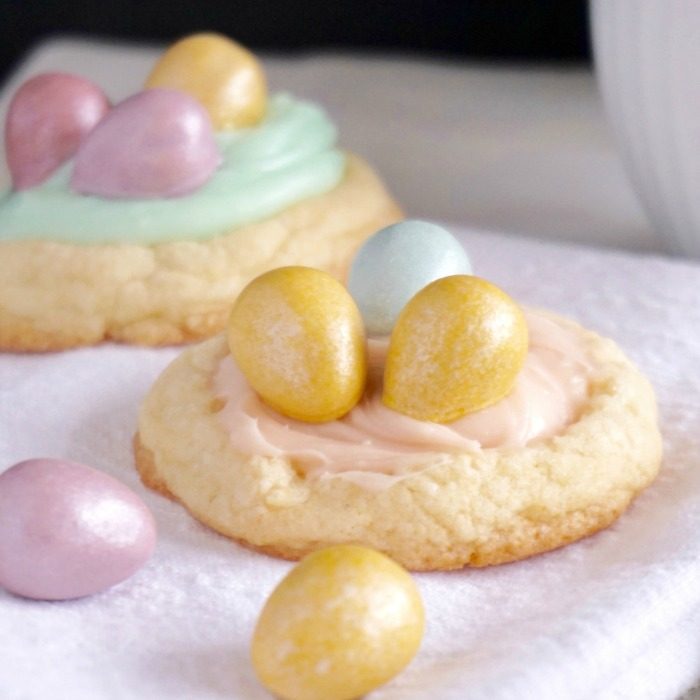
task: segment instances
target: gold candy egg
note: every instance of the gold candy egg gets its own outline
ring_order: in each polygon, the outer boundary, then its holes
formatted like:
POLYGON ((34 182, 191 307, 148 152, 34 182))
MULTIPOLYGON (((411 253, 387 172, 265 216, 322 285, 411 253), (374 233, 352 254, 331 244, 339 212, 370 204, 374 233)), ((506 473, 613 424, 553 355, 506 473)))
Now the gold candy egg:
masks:
POLYGON ((145 84, 146 88, 172 88, 187 92, 198 100, 208 111, 215 129, 219 130, 252 126, 259 122, 265 114, 267 89, 264 72, 259 62, 252 53, 237 43, 224 36, 213 33, 202 33, 185 37, 171 46, 161 57, 152 70, 145 84))
POLYGON ((244 289, 232 309, 228 329, 228 342, 232 355, 251 386, 265 402, 282 414, 306 422, 323 422, 339 418, 353 408, 363 394, 367 371, 366 346, 361 316, 351 296, 339 282, 328 274, 319 270, 299 266, 279 268, 265 273, 254 280, 244 289))
POLYGON ((388 681, 407 665, 418 650, 424 629, 424 611, 419 593, 410 575, 401 567, 383 554, 369 548, 352 545, 339 545, 318 551, 306 557, 286 576, 269 597, 259 618, 252 641, 252 660, 255 671, 262 683, 276 695, 287 700, 348 700, 359 697, 388 681))
POLYGON ((528 346, 528 331, 524 316, 518 305, 505 293, 493 284, 474 276, 456 275, 437 280, 419 291, 402 310, 391 336, 384 376, 383 403, 392 409, 420 420, 439 422, 449 422, 495 403, 510 392, 526 357, 528 346))

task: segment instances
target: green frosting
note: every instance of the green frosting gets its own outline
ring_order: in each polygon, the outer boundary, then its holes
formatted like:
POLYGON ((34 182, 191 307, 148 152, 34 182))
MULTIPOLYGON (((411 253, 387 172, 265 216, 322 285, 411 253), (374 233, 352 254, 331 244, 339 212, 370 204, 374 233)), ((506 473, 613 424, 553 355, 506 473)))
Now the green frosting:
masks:
POLYGON ((164 199, 108 199, 77 194, 68 187, 73 163, 67 163, 42 185, 20 192, 9 191, 0 195, 0 240, 24 240, 37 239, 84 244, 129 243, 148 244, 181 240, 197 240, 210 238, 242 225, 264 219, 306 198, 326 192, 336 186, 342 178, 345 166, 345 155, 335 148, 336 130, 323 111, 314 105, 283 94, 270 99, 266 118, 254 128, 217 133, 216 138, 224 161, 209 181, 198 190, 183 197, 164 199))

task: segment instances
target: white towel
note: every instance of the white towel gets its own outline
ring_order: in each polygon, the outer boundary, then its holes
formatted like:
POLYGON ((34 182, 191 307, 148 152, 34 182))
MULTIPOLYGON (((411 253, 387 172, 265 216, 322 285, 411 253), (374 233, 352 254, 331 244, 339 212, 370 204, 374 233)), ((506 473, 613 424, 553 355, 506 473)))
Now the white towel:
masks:
MULTIPOLYGON (((434 698, 441 700, 605 699, 659 700, 675 698, 700 676, 700 344, 700 265, 463 231, 477 273, 496 282, 524 302, 560 311, 617 340, 652 379, 659 397, 666 452, 661 476, 613 527, 580 543, 519 563, 481 570, 416 575, 427 609, 427 633, 417 658, 398 678, 370 696, 376 700, 434 698)), ((108 592, 78 601, 58 603, 29 602, 0 592, 0 696, 3 700, 244 699, 269 698, 256 682, 247 656, 251 633, 264 599, 291 565, 244 549, 198 524, 178 505, 142 488, 134 470, 130 447, 139 403, 153 380, 178 350, 150 350, 107 345, 57 354, 0 356, 0 471, 21 459, 39 456, 65 457, 100 468, 136 489, 154 511, 161 535, 155 557, 141 572, 108 592)))

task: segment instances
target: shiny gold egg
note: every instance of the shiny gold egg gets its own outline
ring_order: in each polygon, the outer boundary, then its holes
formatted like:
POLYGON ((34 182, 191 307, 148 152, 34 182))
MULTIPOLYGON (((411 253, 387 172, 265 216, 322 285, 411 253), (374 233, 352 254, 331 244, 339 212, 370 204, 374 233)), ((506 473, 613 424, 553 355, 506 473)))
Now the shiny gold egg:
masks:
POLYGON ((392 409, 420 420, 438 422, 449 422, 493 404, 509 393, 525 360, 528 347, 528 331, 524 316, 520 308, 507 294, 491 283, 471 275, 454 275, 437 280, 419 291, 403 309, 392 332, 384 373, 383 403, 392 409))
POLYGON ((187 92, 198 100, 208 111, 215 129, 220 130, 253 126, 263 118, 266 110, 267 89, 265 75, 259 62, 252 53, 237 43, 224 36, 212 33, 202 33, 185 37, 171 46, 161 57, 152 70, 146 82, 145 88, 172 88, 187 92))
POLYGON ((243 291, 233 306, 228 327, 228 341, 232 355, 251 386, 265 402, 283 415, 306 422, 325 422, 341 417, 355 406, 363 394, 367 373, 366 344, 360 312, 346 289, 330 275, 319 270, 299 266, 279 268, 266 273, 253 280, 243 291))
POLYGON ((305 558, 286 576, 269 597, 259 618, 253 637, 251 652, 254 669, 262 683, 277 696, 289 700, 348 700, 359 697, 388 681, 407 665, 418 650, 424 630, 424 611, 419 593, 410 575, 401 567, 383 554, 369 548, 352 545, 340 545, 318 551, 305 558))

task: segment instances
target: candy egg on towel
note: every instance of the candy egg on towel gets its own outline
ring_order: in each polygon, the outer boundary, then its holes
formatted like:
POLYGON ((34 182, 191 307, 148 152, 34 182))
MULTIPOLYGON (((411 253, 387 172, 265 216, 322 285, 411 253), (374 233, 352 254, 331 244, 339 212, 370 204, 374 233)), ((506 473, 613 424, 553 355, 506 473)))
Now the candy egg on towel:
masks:
POLYGON ((31 459, 15 465, 0 475, 0 586, 17 595, 40 600, 65 600, 98 593, 130 577, 150 558, 156 544, 156 531, 154 519, 143 501, 125 485, 104 473, 85 465, 58 459, 31 459))
POLYGON ((251 656, 257 676, 275 695, 286 700, 349 700, 360 697, 391 679, 408 664, 418 650, 424 630, 424 610, 418 589, 408 572, 388 557, 373 549, 354 545, 336 545, 310 554, 287 575, 269 597, 259 618, 252 641, 251 656))
POLYGON ((368 335, 381 336, 390 334, 401 310, 414 295, 429 283, 442 277, 459 274, 471 274, 472 268, 467 254, 462 246, 447 230, 433 223, 417 220, 405 220, 382 229, 376 233, 363 244, 353 261, 349 277, 348 288, 360 308, 368 335))

